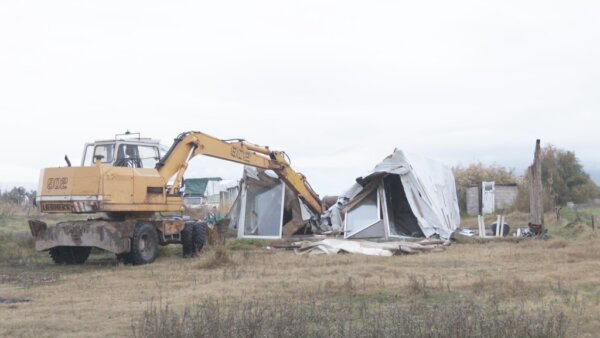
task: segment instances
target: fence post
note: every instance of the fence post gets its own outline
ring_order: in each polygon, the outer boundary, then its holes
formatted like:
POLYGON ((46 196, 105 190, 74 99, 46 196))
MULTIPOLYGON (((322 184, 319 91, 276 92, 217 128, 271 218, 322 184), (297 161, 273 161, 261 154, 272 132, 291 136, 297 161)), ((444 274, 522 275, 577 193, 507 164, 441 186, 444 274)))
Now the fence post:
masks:
POLYGON ((591 217, 592 228, 594 232, 595 230, 595 218, 593 214, 591 217))
POLYGON ((484 216, 480 215, 478 215, 478 221, 479 233, 479 237, 484 238, 486 237, 485 230, 484 216))
POLYGON ((499 214, 497 217, 495 233, 495 235, 497 238, 500 234, 501 221, 501 217, 499 214))

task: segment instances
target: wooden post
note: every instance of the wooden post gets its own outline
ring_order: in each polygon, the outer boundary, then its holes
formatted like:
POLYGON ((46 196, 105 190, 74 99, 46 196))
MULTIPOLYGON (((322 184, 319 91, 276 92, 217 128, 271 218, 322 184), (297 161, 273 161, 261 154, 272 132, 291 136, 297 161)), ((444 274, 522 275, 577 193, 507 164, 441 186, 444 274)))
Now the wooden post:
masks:
POLYGON ((479 182, 478 187, 478 209, 479 215, 484 215, 483 212, 483 197, 482 182, 479 182))
POLYGON ((499 215, 498 214, 496 222, 495 235, 496 237, 500 236, 501 220, 501 216, 499 215))
POLYGON ((533 224, 538 224, 542 225, 542 232, 544 232, 543 205, 543 196, 541 162, 541 155, 540 140, 536 139, 536 144, 533 164, 529 167, 530 181, 530 222, 533 224))
POLYGON ((478 221, 479 233, 479 237, 484 238, 486 237, 484 219, 482 215, 478 215, 478 221))

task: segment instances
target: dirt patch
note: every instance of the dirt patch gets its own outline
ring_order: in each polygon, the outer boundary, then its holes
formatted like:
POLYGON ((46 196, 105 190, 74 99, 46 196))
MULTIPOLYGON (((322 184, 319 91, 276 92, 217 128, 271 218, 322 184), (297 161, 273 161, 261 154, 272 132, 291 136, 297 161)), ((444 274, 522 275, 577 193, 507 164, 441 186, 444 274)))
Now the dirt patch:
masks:
POLYGON ((44 285, 56 283, 60 277, 56 274, 46 275, 39 275, 17 274, 0 274, 0 284, 14 284, 27 287, 39 285, 44 285))
POLYGON ((223 246, 216 246, 212 255, 207 259, 201 262, 199 266, 202 269, 214 269, 232 264, 233 263, 228 252, 227 248, 223 246))
POLYGON ((31 301, 27 299, 17 298, 7 298, 0 296, 0 304, 14 304, 30 302, 31 301))

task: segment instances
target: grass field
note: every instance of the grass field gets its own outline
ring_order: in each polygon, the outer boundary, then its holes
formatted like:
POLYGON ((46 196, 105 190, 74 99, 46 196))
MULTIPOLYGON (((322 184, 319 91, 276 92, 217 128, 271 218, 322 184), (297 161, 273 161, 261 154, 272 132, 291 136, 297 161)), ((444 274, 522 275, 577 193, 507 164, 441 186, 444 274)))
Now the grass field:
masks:
MULTIPOLYGON (((25 214, 0 217, 0 336, 50 337, 163 336, 337 336, 375 337, 382 336, 472 337, 484 335, 491 337, 548 336, 595 337, 600 329, 600 240, 590 227, 564 219, 558 222, 550 214, 546 216, 551 239, 547 241, 529 240, 485 242, 476 240, 455 242, 446 252, 388 257, 370 257, 354 255, 320 256, 299 256, 290 251, 264 249, 264 242, 244 243, 232 239, 226 248, 210 248, 198 259, 182 259, 179 246, 164 247, 156 263, 137 267, 118 265, 113 255, 95 252, 84 266, 54 266, 46 253, 35 253, 26 228, 25 214)), ((526 221, 526 215, 512 213, 506 219, 513 227, 526 221)), ((466 219, 464 225, 476 227, 476 220, 466 219)))

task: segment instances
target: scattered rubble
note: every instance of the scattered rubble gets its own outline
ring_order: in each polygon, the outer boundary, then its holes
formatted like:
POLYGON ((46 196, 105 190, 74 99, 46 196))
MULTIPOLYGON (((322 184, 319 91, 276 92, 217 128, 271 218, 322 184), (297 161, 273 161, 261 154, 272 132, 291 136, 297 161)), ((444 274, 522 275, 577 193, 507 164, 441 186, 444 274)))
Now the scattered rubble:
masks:
POLYGON ((417 242, 403 241, 380 242, 334 239, 325 239, 316 242, 306 241, 296 243, 297 249, 294 251, 298 254, 330 254, 347 253, 368 255, 375 256, 389 256, 403 254, 410 254, 426 252, 438 252, 445 251, 450 244, 450 240, 425 240, 417 242))

